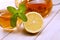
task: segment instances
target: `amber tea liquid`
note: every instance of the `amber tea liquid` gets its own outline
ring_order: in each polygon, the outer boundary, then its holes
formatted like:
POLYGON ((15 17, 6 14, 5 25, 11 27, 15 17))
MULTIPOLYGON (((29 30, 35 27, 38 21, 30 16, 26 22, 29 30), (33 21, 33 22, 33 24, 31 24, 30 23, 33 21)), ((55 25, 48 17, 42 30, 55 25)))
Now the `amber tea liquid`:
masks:
POLYGON ((52 7, 52 1, 50 0, 27 0, 23 1, 25 2, 27 8, 27 12, 29 12, 33 11, 38 12, 44 17, 48 14, 49 14, 50 11, 52 7))
MULTIPOLYGON (((3 29, 7 30, 7 28, 10 32, 10 29, 13 30, 15 29, 10 25, 10 19, 12 15, 11 13, 6 10, 2 10, 4 11, 0 12, 0 25, 3 29)), ((17 26, 15 28, 20 24, 21 24, 22 20, 20 19, 18 19, 17 22, 17 26)))

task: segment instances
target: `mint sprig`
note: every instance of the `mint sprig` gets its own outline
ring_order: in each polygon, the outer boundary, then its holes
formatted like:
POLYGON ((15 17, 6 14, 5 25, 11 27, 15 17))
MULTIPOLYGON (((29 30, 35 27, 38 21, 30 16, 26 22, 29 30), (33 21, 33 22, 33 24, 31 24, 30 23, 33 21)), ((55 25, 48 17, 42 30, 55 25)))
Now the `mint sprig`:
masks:
POLYGON ((13 28, 16 27, 17 17, 18 17, 24 21, 25 23, 27 20, 27 18, 25 14, 24 14, 26 11, 26 7, 24 3, 22 3, 18 6, 20 7, 17 9, 11 6, 8 6, 7 9, 11 14, 14 14, 11 16, 10 23, 13 28))

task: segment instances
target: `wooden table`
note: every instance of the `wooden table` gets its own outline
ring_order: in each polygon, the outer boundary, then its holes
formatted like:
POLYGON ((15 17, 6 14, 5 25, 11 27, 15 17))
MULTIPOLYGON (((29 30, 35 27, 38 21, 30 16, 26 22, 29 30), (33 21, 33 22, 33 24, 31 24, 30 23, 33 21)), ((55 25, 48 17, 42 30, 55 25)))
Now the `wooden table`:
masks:
MULTIPOLYGON (((3 30, 0 26, 0 40, 60 40, 60 0, 51 0, 53 1, 53 5, 54 4, 49 16, 45 18, 44 19, 44 26, 43 30, 35 35, 32 35, 27 33, 22 30, 18 30, 11 32, 7 32, 3 31, 3 30)), ((15 7, 14 0, 0 0, 0 11, 2 9, 6 9, 6 8, 8 5, 13 6, 15 7)))

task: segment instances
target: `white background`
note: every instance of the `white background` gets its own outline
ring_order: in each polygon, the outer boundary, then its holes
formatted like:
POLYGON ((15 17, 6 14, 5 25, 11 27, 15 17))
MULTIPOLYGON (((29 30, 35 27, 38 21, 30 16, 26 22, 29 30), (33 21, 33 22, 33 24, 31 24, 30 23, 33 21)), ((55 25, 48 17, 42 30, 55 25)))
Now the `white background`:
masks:
MULTIPOLYGON (((35 35, 32 35, 25 32, 21 29, 22 30, 18 30, 13 32, 7 32, 3 31, 3 30, 0 26, 0 40, 60 40, 60 11, 58 11, 60 8, 60 4, 58 5, 53 6, 53 7, 50 13, 49 17, 44 18, 44 27, 46 27, 42 32, 35 35)), ((14 0, 0 0, 0 10, 5 9, 6 9, 7 6, 14 6, 15 7, 14 1, 15 2, 14 0)), ((57 4, 60 3, 60 0, 52 0, 53 4, 57 4)))

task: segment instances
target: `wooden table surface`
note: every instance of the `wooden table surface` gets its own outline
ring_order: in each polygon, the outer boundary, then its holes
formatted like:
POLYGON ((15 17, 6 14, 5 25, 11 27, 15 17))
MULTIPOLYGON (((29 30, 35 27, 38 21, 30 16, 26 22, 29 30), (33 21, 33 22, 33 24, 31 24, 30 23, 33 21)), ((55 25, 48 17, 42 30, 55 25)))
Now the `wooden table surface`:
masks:
MULTIPOLYGON (((34 35, 29 34, 25 32, 21 29, 22 30, 18 30, 11 32, 7 32, 3 31, 3 30, 0 26, 0 40, 60 40, 60 0, 52 0, 53 4, 53 7, 51 11, 49 16, 45 18, 44 19, 44 26, 43 30, 38 33, 34 35)), ((14 6, 15 7, 14 1, 15 2, 14 0, 0 0, 0 11, 2 9, 6 9, 7 6, 14 6)))

